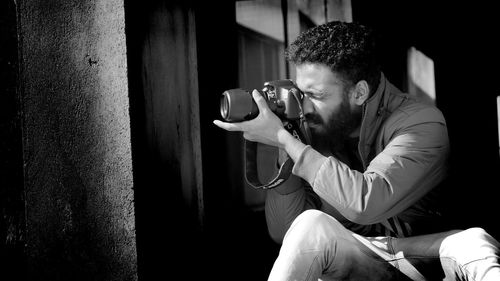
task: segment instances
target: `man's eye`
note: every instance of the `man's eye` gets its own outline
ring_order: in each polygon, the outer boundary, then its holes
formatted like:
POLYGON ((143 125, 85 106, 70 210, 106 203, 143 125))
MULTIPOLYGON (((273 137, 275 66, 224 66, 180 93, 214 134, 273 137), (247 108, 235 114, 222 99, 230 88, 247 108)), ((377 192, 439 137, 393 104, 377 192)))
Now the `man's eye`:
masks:
POLYGON ((317 92, 313 93, 309 92, 303 92, 306 97, 310 99, 322 99, 324 97, 324 93, 317 92))
POLYGON ((316 99, 320 99, 324 97, 324 93, 314 93, 310 95, 311 98, 316 99))

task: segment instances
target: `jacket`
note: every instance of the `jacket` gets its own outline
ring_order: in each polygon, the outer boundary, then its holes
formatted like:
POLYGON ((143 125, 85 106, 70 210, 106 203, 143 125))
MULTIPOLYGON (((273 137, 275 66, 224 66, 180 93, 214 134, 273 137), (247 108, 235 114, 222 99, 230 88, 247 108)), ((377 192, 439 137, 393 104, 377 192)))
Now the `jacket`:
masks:
POLYGON ((293 220, 296 215, 308 208, 318 208, 333 216, 348 227, 361 234, 373 234, 376 225, 376 233, 400 237, 409 236, 420 231, 415 231, 414 226, 423 225, 439 216, 437 186, 447 177, 447 160, 449 152, 449 144, 446 123, 441 111, 435 107, 417 102, 413 96, 403 93, 390 83, 382 73, 377 90, 364 104, 358 147, 364 172, 355 171, 334 156, 323 155, 307 145, 293 167, 292 173, 301 178, 310 185, 312 191, 305 188, 295 189, 291 192, 285 187, 268 192, 266 200, 266 216, 271 236, 279 240, 293 220), (273 226, 273 222, 277 224, 279 230, 273 234, 273 226))

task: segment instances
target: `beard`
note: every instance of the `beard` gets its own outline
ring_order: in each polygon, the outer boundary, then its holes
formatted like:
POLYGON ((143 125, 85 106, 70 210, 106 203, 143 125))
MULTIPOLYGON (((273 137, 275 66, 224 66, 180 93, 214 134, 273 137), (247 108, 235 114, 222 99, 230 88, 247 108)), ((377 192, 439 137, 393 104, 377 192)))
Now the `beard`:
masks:
POLYGON ((345 149, 346 141, 348 140, 351 133, 360 126, 362 119, 362 114, 361 107, 351 108, 347 93, 344 93, 344 97, 338 109, 331 114, 326 122, 325 122, 321 116, 315 113, 309 113, 305 116, 308 123, 314 125, 311 129, 312 142, 311 146, 320 152, 331 153, 335 155, 345 149))

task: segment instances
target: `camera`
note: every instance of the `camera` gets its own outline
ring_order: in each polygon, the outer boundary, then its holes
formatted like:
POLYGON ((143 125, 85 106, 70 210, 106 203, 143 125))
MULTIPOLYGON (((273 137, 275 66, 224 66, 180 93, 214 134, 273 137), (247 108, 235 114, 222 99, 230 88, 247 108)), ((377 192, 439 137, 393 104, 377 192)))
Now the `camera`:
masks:
MULTIPOLYGON (((301 118, 301 106, 303 95, 302 93, 291 80, 286 79, 284 80, 277 80, 265 82, 264 87, 259 93, 264 97, 271 111, 277 115, 281 120, 297 120, 301 118)), ((250 91, 238 88, 225 91, 222 95, 220 102, 220 112, 223 119, 227 122, 240 122, 254 119, 259 114, 259 110, 253 99, 250 91)))
MULTIPOLYGON (((304 116, 302 108, 303 94, 292 81, 288 80, 277 80, 265 82, 262 90, 258 91, 264 98, 270 110, 278 116, 283 123, 285 129, 300 141, 306 144, 310 144, 311 139, 308 126, 304 116)), ((240 122, 253 119, 258 116, 259 112, 258 106, 254 101, 251 92, 243 89, 232 89, 223 92, 220 102, 220 112, 223 119, 227 122, 240 122)), ((291 174, 293 163, 292 159, 288 156, 286 160, 281 164, 277 175, 264 185, 258 176, 257 159, 257 142, 245 141, 245 177, 248 183, 253 187, 257 189, 268 189, 276 187, 286 180, 291 174)))

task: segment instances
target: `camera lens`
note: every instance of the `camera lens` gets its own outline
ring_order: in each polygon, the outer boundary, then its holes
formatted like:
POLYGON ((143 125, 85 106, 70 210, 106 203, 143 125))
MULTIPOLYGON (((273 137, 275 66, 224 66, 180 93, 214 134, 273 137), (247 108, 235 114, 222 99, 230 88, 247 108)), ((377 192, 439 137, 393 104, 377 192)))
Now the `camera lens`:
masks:
POLYGON ((229 115, 230 108, 229 99, 228 95, 224 93, 221 97, 220 104, 220 111, 222 118, 227 119, 228 119, 229 115))
POLYGON ((220 112, 223 119, 228 122, 239 122, 247 120, 254 118, 258 115, 258 108, 254 102, 252 96, 249 92, 242 89, 232 89, 224 92, 221 97, 220 104, 220 112))

